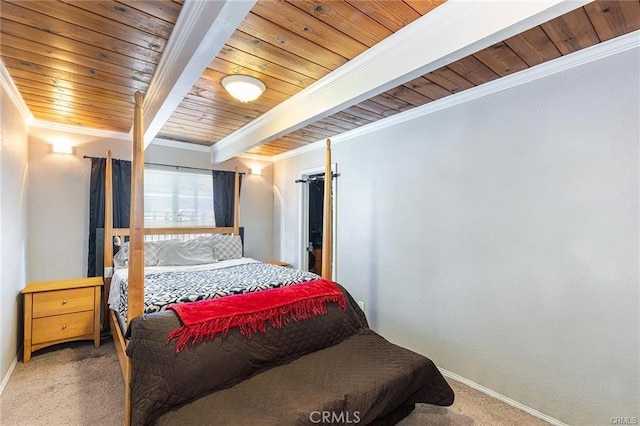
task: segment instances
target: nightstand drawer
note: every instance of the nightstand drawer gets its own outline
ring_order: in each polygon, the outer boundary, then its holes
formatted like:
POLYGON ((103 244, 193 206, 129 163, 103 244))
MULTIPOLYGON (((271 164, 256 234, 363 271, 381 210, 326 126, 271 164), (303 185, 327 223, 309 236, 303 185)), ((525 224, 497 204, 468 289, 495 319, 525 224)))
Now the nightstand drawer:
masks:
POLYGON ((94 333, 94 310, 90 311, 80 312, 43 318, 33 319, 32 332, 32 343, 35 344, 58 340, 62 341, 73 338, 94 333))
POLYGON ((47 316, 63 314, 84 311, 92 311, 94 308, 94 287, 82 288, 35 293, 33 296, 33 318, 38 318, 47 316))

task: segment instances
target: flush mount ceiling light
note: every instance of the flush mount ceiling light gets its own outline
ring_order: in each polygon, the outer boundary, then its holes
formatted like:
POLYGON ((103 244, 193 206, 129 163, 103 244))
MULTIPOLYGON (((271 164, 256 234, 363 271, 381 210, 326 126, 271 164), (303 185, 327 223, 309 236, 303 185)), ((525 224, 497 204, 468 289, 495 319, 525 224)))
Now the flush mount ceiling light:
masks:
POLYGON ((225 89, 230 95, 244 103, 255 100, 264 92, 266 88, 265 84, 256 78, 245 75, 231 75, 222 79, 222 84, 225 89))

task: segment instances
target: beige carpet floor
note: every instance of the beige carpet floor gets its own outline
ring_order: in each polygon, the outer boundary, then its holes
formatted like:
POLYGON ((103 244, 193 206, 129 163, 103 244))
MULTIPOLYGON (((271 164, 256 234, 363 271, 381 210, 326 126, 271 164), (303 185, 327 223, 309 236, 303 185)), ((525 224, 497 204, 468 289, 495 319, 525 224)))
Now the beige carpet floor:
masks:
MULTIPOLYGON (((94 348, 92 344, 87 342, 68 343, 37 352, 28 364, 18 363, 0 398, 0 426, 24 425, 28 426, 75 425, 82 426, 123 425, 123 381, 112 341, 107 341, 99 348, 94 348)), ((454 405, 447 408, 418 403, 412 414, 398 424, 404 426, 433 425, 467 426, 472 425, 506 426, 517 425, 546 425, 547 423, 458 382, 448 379, 457 396, 454 405)))

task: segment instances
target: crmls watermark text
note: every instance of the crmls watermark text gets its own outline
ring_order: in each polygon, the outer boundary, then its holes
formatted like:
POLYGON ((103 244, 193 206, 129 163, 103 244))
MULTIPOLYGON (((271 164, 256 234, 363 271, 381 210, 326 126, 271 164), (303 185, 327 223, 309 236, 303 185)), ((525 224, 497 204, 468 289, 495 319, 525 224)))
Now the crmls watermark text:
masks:
POLYGON ((360 411, 355 411, 352 412, 348 411, 342 411, 338 412, 332 411, 312 411, 309 416, 310 421, 315 424, 356 424, 360 422, 360 411))
POLYGON ((611 424, 618 425, 637 425, 638 423, 638 417, 622 417, 619 416, 615 417, 610 417, 609 421, 610 421, 611 424))

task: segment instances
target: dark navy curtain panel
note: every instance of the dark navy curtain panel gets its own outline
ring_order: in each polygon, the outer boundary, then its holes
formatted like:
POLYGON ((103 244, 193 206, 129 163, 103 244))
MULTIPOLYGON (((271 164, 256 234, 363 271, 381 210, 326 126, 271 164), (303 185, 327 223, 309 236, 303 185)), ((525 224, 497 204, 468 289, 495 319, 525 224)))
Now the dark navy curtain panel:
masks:
MULTIPOLYGON (((217 227, 228 227, 233 226, 234 204, 235 172, 212 170, 213 186, 213 202, 215 221, 217 227)), ((242 181, 242 174, 240 174, 240 190, 242 181)))
MULTIPOLYGON (((105 186, 106 158, 91 158, 90 199, 89 209, 90 213, 88 256, 88 277, 99 276, 104 272, 96 267, 96 254, 103 251, 97 249, 96 229, 104 228, 105 186)), ((113 225, 117 228, 124 228, 129 227, 131 188, 131 162, 126 160, 120 160, 114 159, 112 163, 113 201, 113 225)))

